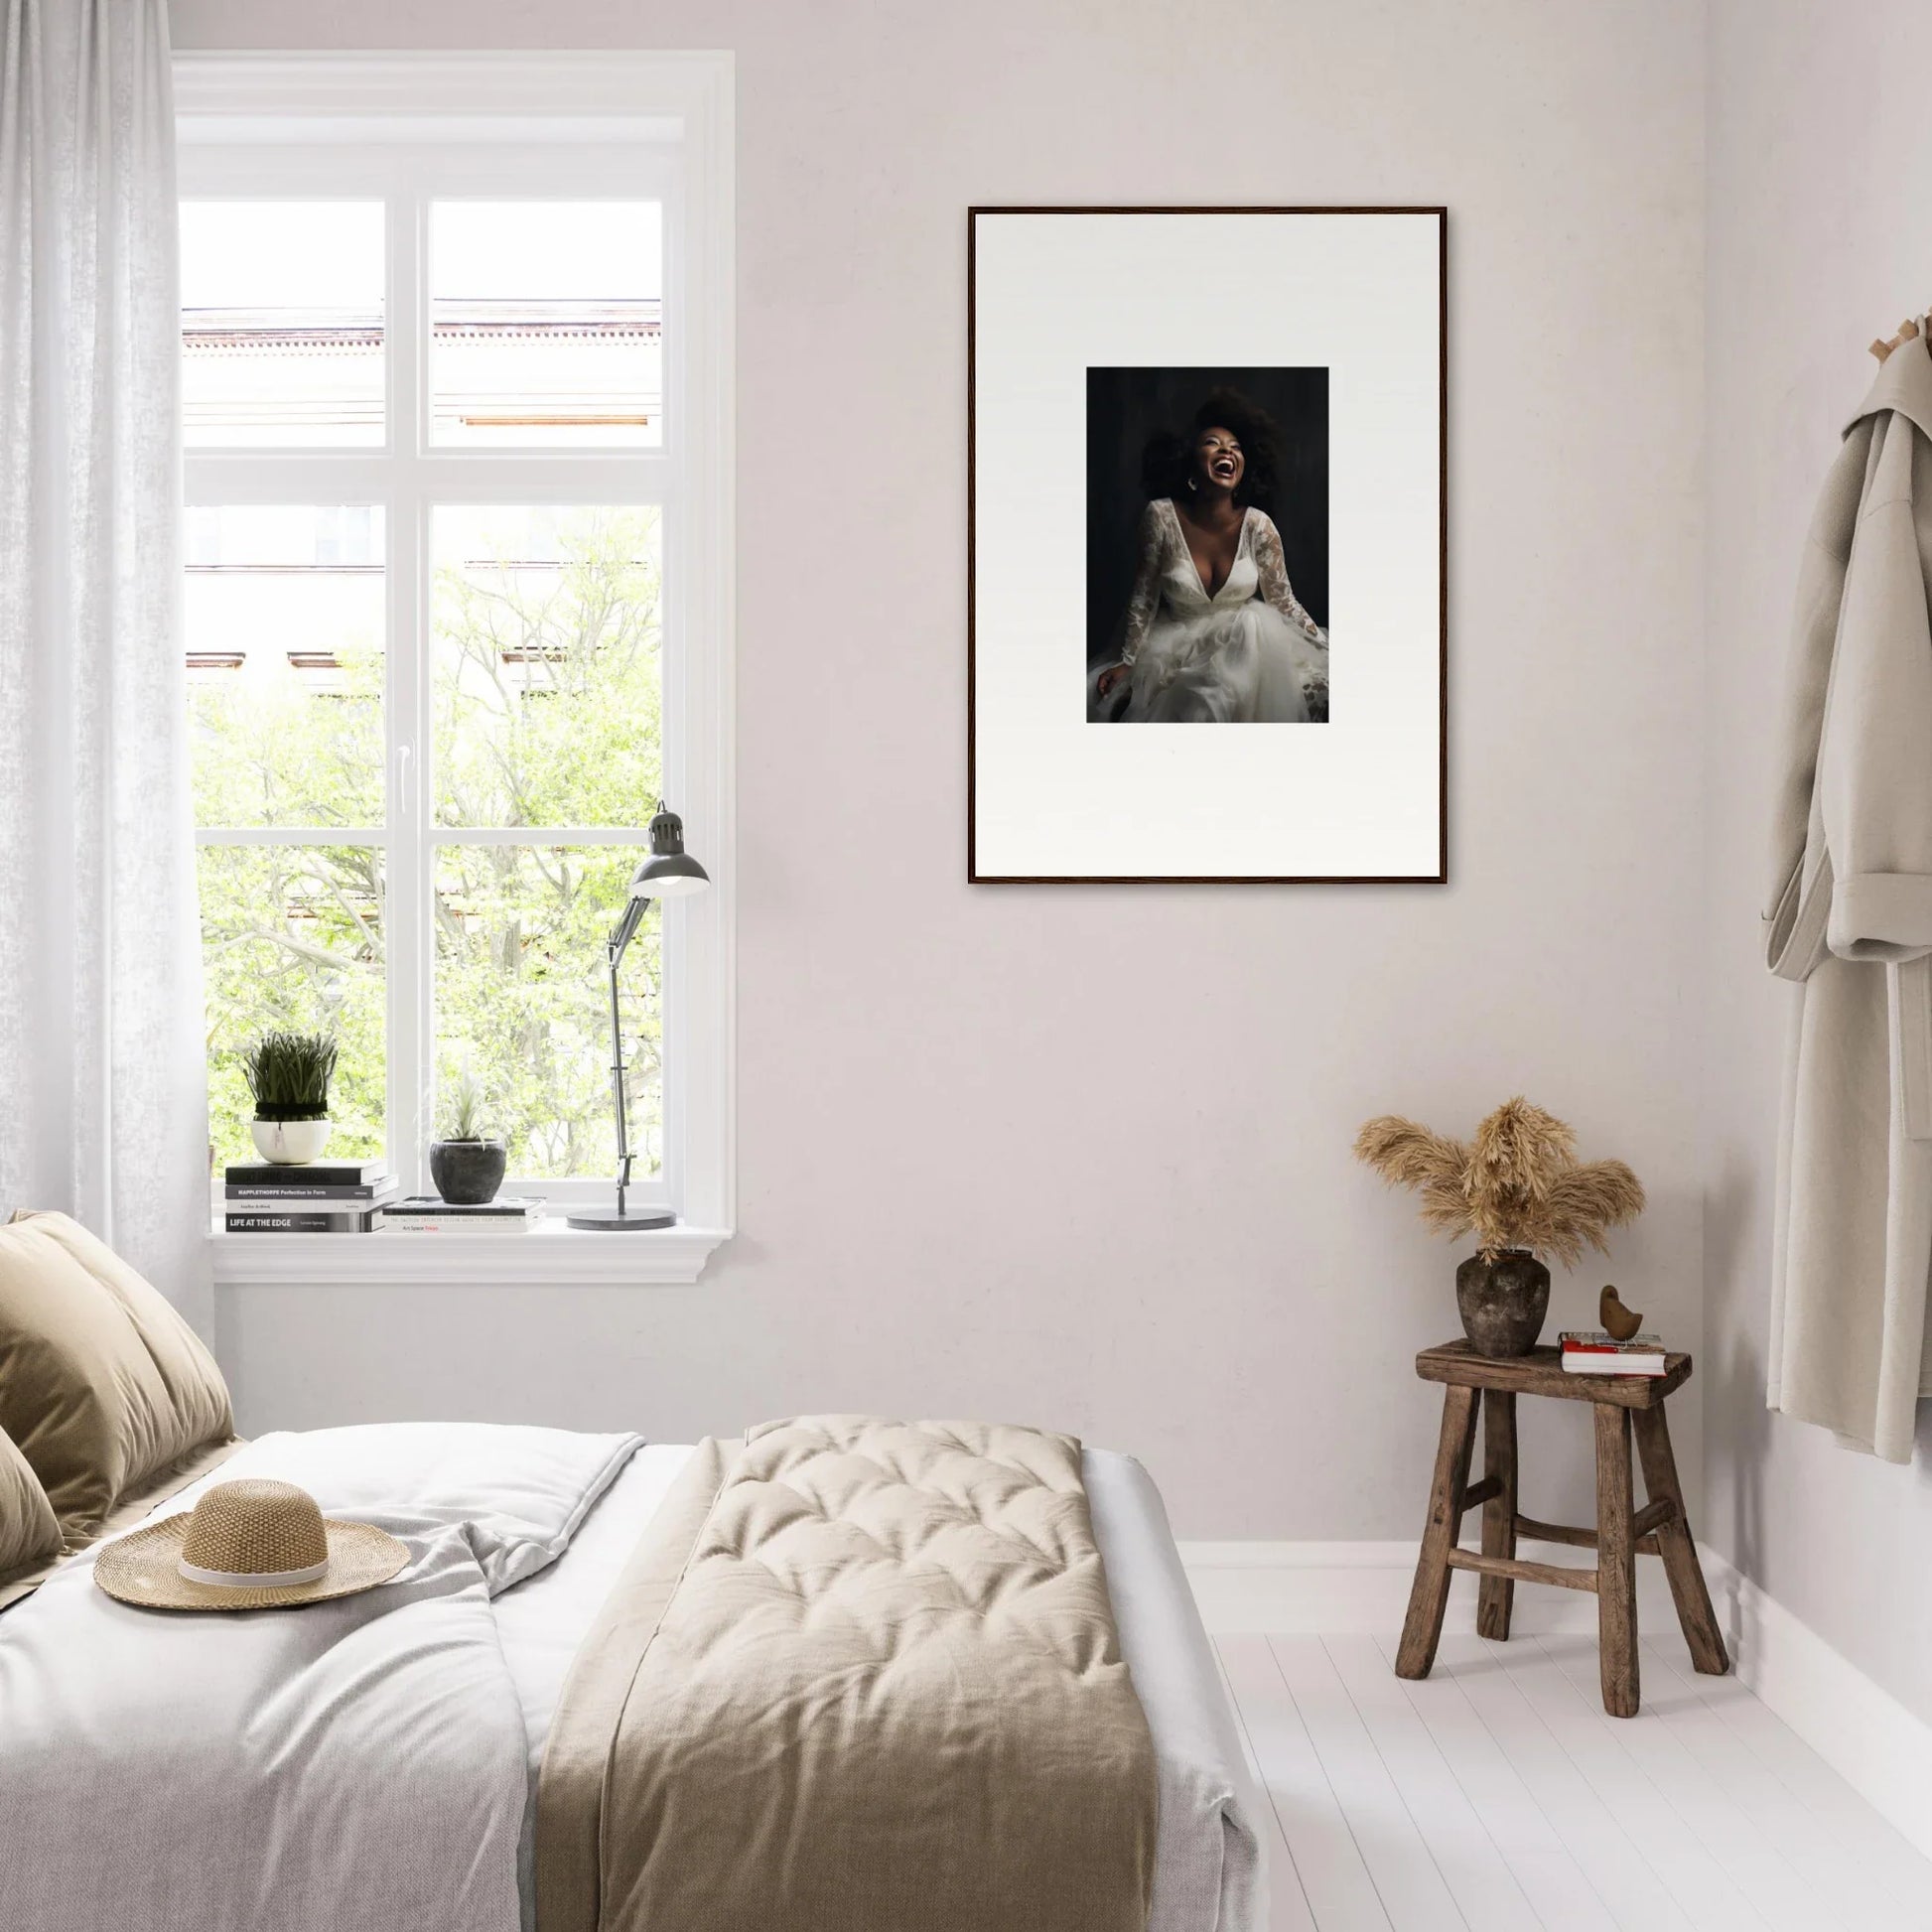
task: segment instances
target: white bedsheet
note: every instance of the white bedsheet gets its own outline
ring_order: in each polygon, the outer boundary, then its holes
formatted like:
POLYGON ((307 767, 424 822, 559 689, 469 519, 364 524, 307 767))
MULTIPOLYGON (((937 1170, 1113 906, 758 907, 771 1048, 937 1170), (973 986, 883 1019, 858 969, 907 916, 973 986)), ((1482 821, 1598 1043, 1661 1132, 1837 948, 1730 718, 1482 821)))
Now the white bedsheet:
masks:
MULTIPOLYGON (((1137 1460, 1088 1449, 1084 1468, 1097 1541, 1105 1562, 1123 1650, 1147 1716, 1156 1754, 1160 1795, 1156 1881, 1148 1932, 1259 1932, 1266 1922, 1265 1874, 1254 1820, 1260 1814, 1224 1689, 1175 1550, 1157 1488, 1137 1460)), ((651 1445, 638 1451, 583 1522, 568 1551, 540 1575, 493 1599, 498 1632, 524 1717, 532 1794, 549 1728, 573 1657, 655 1508, 691 1451, 686 1446, 651 1445)), ((530 1924, 528 1863, 532 1814, 527 1810, 520 1865, 526 1927, 530 1924)))
POLYGON ((637 1438, 483 1425, 378 1425, 262 1438, 156 1513, 188 1509, 207 1482, 254 1474, 298 1482, 330 1513, 375 1522, 408 1544, 412 1562, 392 1584, 335 1600, 227 1616, 129 1607, 93 1587, 93 1552, 73 1560, 0 1619, 0 1927, 19 1932, 100 1932, 109 1926, 181 1932, 512 1932, 518 1921, 517 1842, 527 1782, 523 1725, 488 1600, 552 1561, 637 1447, 637 1438))

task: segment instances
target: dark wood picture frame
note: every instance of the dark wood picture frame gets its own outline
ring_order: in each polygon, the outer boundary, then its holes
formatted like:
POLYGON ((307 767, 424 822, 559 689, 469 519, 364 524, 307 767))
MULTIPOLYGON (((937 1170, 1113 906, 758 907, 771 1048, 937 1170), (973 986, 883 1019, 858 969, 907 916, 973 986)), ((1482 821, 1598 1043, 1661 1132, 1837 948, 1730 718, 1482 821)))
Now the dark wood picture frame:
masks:
POLYGON ((1442 205, 1167 207, 1001 206, 985 205, 968 208, 967 420, 968 520, 967 549, 968 677, 967 682, 967 880, 973 885, 1443 885, 1449 882, 1449 656, 1448 494, 1449 473, 1449 267, 1447 207, 1442 205), (1438 222, 1439 448, 1441 469, 1438 483, 1439 578, 1438 865, 1434 875, 1025 875, 981 873, 977 857, 977 222, 982 215, 1430 215, 1438 222))

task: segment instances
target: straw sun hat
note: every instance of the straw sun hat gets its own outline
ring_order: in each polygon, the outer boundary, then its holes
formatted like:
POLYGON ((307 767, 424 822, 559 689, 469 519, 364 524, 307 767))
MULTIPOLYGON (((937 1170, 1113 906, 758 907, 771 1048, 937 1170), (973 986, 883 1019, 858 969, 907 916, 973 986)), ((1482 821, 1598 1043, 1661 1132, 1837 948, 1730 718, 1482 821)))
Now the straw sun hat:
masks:
POLYGON ((410 1561, 405 1544, 374 1526, 324 1518, 313 1498, 301 1488, 279 1481, 250 1477, 221 1483, 207 1489, 191 1513, 172 1516, 104 1547, 95 1561, 94 1580, 108 1594, 134 1605, 165 1608, 236 1610, 308 1603, 348 1595, 388 1582, 410 1561))

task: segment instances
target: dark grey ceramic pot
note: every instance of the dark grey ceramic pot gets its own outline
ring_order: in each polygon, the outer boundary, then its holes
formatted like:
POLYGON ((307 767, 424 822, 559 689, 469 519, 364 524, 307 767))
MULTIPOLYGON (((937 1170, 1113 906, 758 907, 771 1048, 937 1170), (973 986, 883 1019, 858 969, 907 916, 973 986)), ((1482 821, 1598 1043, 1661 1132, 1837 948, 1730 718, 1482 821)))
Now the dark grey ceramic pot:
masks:
POLYGON ((489 1141, 448 1141, 433 1143, 428 1151, 431 1174, 440 1198, 455 1205, 484 1205, 493 1199, 505 1175, 507 1155, 505 1144, 489 1141))
POLYGON ((1551 1281, 1549 1270, 1527 1250, 1506 1250, 1492 1260, 1478 1254, 1461 1261, 1456 1272, 1457 1303, 1465 1332, 1477 1352, 1494 1359, 1527 1355, 1537 1343, 1547 1311, 1551 1281))

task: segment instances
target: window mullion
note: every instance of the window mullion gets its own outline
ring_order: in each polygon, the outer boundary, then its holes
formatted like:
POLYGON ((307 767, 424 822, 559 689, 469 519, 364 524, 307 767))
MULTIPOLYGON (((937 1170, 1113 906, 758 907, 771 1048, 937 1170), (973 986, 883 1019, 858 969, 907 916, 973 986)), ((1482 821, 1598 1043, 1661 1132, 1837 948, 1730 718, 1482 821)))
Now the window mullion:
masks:
POLYGON ((445 846, 575 847, 621 846, 641 848, 648 843, 648 824, 624 826, 566 827, 521 825, 453 827, 444 824, 435 828, 435 842, 445 846))
POLYGON ((425 218, 421 196, 404 184, 389 200, 389 276, 386 324, 391 549, 389 589, 389 839, 388 896, 389 1132, 391 1164, 407 1193, 424 1191, 425 1106, 432 1029, 429 1007, 430 892, 423 829, 428 821, 431 780, 425 684, 428 517, 415 473, 421 389, 422 240, 425 218))
POLYGON ((200 827, 194 834, 196 846, 237 846, 241 845, 310 847, 329 846, 345 847, 365 846, 383 847, 390 842, 387 826, 332 825, 298 825, 292 826, 234 827, 200 827))

